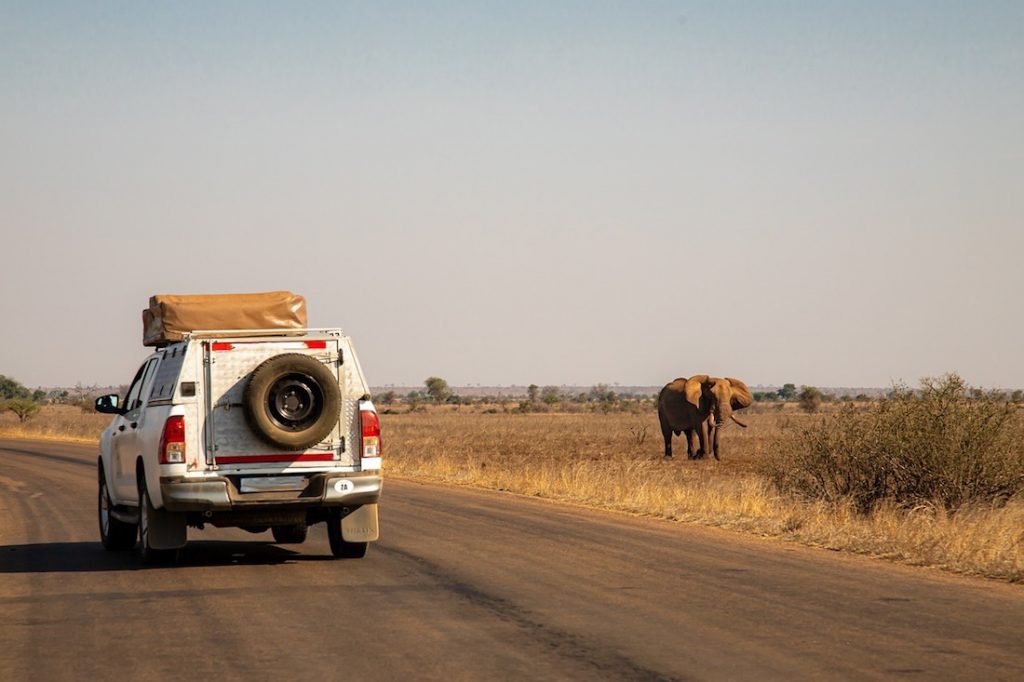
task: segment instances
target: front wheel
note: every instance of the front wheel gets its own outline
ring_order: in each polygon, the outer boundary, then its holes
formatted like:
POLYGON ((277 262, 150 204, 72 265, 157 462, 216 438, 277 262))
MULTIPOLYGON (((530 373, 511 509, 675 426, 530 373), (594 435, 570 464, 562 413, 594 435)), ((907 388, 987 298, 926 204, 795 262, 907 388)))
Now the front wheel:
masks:
POLYGON ((98 517, 101 541, 104 548, 109 551, 120 551, 132 549, 136 541, 136 529, 134 525, 129 523, 124 523, 111 515, 112 505, 104 477, 101 472, 99 480, 98 503, 98 517))
POLYGON ((332 554, 335 558, 341 558, 352 559, 363 558, 366 554, 368 546, 368 542, 348 542, 344 540, 341 527, 341 516, 333 512, 330 516, 327 521, 328 538, 332 554))

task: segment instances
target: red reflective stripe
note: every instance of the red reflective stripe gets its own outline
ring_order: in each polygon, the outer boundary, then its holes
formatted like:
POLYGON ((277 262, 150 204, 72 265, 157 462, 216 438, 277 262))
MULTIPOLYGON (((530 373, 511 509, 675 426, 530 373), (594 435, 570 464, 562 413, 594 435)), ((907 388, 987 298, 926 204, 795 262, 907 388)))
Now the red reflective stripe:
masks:
POLYGON ((213 351, 222 351, 233 350, 235 346, 231 343, 223 342, 214 342, 211 347, 213 351))
POLYGON ((327 342, 324 340, 320 340, 318 341, 305 341, 306 347, 310 349, 327 349, 327 342))
POLYGON ((335 458, 333 453, 301 453, 297 454, 242 455, 228 456, 216 456, 217 464, 247 463, 276 462, 317 461, 331 461, 335 458))

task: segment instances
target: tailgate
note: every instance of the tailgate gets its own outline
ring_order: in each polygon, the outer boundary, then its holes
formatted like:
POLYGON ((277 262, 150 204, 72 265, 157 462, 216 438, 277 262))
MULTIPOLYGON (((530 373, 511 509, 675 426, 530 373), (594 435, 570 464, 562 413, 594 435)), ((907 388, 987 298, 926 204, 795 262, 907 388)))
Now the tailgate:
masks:
MULTIPOLYGON (((205 377, 206 413, 203 440, 207 465, 216 464, 218 468, 259 469, 305 469, 355 465, 352 430, 358 427, 358 396, 349 395, 345 380, 347 372, 339 338, 335 336, 277 339, 212 339, 203 343, 205 377), (331 429, 320 442, 303 449, 286 448, 271 444, 245 414, 256 407, 246 405, 246 387, 256 369, 273 358, 284 354, 302 355, 324 367, 329 374, 325 374, 340 390, 340 405, 331 429)), ((287 401, 278 395, 277 404, 287 410, 287 401)), ((288 377, 282 377, 277 384, 284 384, 288 377)))

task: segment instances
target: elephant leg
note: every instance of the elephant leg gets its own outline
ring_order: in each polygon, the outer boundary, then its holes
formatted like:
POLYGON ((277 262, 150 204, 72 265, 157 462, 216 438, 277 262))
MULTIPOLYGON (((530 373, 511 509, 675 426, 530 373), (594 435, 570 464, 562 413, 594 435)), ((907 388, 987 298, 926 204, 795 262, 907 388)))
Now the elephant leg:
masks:
POLYGON ((684 437, 686 442, 687 450, 687 459, 694 459, 693 442, 693 429, 683 429, 684 437))
POLYGON ((707 451, 707 437, 705 425, 703 422, 697 427, 697 432, 699 444, 699 449, 698 449, 695 457, 698 459, 702 459, 705 455, 707 451))
POLYGON ((673 430, 662 420, 661 426, 664 442, 664 458, 672 458, 672 442, 673 430))

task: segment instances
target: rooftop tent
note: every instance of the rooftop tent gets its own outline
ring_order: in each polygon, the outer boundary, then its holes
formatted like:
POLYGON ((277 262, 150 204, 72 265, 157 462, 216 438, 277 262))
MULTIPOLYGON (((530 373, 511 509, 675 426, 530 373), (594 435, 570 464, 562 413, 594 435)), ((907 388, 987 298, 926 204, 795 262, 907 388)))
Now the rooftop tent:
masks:
POLYGON ((261 293, 184 295, 162 294, 151 296, 148 309, 143 310, 143 345, 148 346, 159 346, 181 340, 185 333, 197 330, 292 329, 302 329, 308 326, 305 298, 288 291, 262 292, 261 293))

